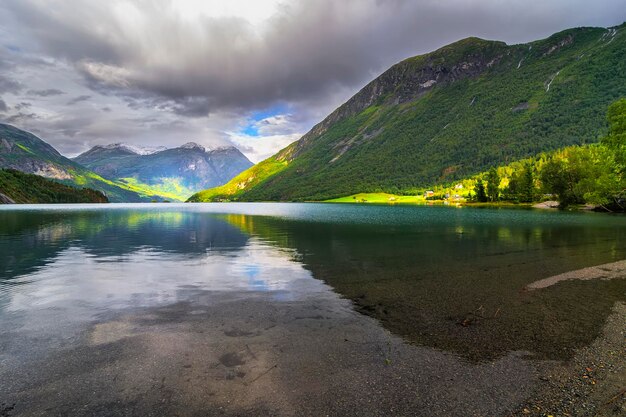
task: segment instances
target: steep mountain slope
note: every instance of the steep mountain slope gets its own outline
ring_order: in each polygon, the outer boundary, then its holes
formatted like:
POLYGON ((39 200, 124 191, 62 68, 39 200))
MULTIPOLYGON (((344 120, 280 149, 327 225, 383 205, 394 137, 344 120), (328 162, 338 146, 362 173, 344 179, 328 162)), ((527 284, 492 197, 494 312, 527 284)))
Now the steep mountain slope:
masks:
POLYGON ((161 150, 157 152, 140 154, 132 148, 123 144, 116 144, 104 146, 97 146, 75 158, 74 161, 105 177, 115 179, 139 187, 149 188, 165 195, 184 200, 196 191, 210 187, 222 185, 241 172, 253 165, 236 147, 223 147, 209 150, 192 142, 177 148, 161 150))
POLYGON ((64 184, 79 187, 86 187, 103 192, 111 202, 130 202, 149 201, 153 199, 162 199, 161 196, 150 194, 126 184, 113 182, 89 170, 75 162, 63 156, 50 145, 34 135, 10 125, 0 123, 0 168, 8 168, 53 179, 64 184))
POLYGON ((626 94, 626 24, 615 28, 582 28, 566 30, 543 40, 520 45, 470 38, 457 42, 431 53, 407 59, 395 65, 370 83, 300 139, 275 155, 239 175, 226 185, 197 193, 189 201, 250 200, 321 200, 362 192, 410 193, 434 183, 449 181, 485 170, 489 167, 564 146, 596 141, 605 128, 605 110, 610 103, 626 94))
POLYGON ((59 183, 34 174, 27 174, 20 171, 9 169, 0 169, 0 203, 29 203, 34 204, 57 203, 107 203, 108 200, 105 195, 98 191, 87 188, 76 188, 59 183))

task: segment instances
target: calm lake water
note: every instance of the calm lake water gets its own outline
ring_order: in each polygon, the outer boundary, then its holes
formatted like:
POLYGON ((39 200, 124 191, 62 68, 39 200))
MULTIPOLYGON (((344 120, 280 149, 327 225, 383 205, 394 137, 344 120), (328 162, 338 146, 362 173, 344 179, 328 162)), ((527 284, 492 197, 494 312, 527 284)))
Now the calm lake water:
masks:
POLYGON ((14 415, 124 415, 138 412, 171 415, 262 413, 293 415, 299 411, 339 413, 362 405, 367 389, 343 379, 373 380, 368 402, 381 392, 377 407, 433 407, 427 415, 452 415, 466 395, 464 410, 479 413, 506 412, 534 388, 524 380, 534 361, 565 360, 596 337, 615 302, 626 299, 626 280, 567 281, 532 293, 523 289, 530 283, 559 273, 626 258, 626 217, 600 214, 465 208, 315 204, 179 204, 35 206, 5 206, 0 211, 0 403, 15 404, 14 415), (458 374, 462 393, 441 394, 441 372, 458 374), (491 382, 501 387, 486 404, 476 404, 475 396, 490 390, 491 382), (344 393, 339 403, 319 400, 331 390, 344 393), (507 392, 502 376, 512 371, 520 375, 507 392), (410 401, 396 397, 404 390, 420 390, 410 401))

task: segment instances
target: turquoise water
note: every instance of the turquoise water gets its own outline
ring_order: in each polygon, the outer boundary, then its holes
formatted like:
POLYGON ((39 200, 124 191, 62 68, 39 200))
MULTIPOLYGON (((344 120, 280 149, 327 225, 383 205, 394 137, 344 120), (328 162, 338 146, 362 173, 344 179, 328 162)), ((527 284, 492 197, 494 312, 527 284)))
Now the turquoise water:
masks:
POLYGON ((626 217, 600 214, 544 211, 431 207, 260 203, 256 204, 4 206, 0 211, 0 303, 1 331, 10 332, 21 326, 41 326, 43 332, 61 333, 60 327, 72 329, 72 322, 86 322, 109 310, 166 305, 192 299, 196 289, 246 298, 246 293, 267 292, 276 300, 297 300, 330 290, 353 301, 356 309, 378 319, 386 328, 414 342, 449 350, 474 358, 486 358, 523 348, 551 358, 588 342, 596 334, 613 301, 623 295, 621 283, 567 283, 559 286, 558 297, 551 288, 533 296, 520 295, 526 284, 554 274, 626 258, 626 217), (479 322, 484 315, 500 316, 469 334, 459 334, 458 321, 479 322), (583 292, 592 307, 579 308, 583 292), (549 347, 540 345, 548 331, 552 340, 549 347), (488 352, 483 349, 485 340, 494 339, 488 352))

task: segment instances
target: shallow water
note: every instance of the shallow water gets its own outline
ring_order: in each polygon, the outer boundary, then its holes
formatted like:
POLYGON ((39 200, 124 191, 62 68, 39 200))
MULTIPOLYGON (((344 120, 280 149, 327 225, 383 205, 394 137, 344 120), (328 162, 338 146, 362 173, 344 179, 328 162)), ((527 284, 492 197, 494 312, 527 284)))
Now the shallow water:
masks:
MULTIPOLYGON (((52 400, 49 384, 66 389, 78 371, 89 382, 95 365, 79 363, 87 346, 107 358, 95 368, 104 370, 125 359, 157 355, 153 378, 172 376, 167 364, 185 343, 201 352, 205 340, 211 335, 212 372, 221 369, 219 379, 240 381, 237 389, 250 395, 250 384, 280 366, 288 355, 272 365, 261 357, 275 357, 281 345, 315 336, 315 342, 327 345, 356 338, 371 338, 375 348, 363 350, 363 362, 384 356, 383 365, 388 365, 391 348, 422 358, 440 354, 413 349, 418 346, 442 352, 453 367, 467 360, 466 376, 479 371, 482 362, 504 363, 519 352, 537 359, 565 359, 597 336, 615 301, 625 300, 626 280, 566 282, 529 294, 523 288, 531 282, 563 272, 626 258, 626 220, 623 216, 526 210, 498 210, 470 208, 257 203, 253 204, 10 206, 0 208, 0 376, 13 382, 0 388, 0 402, 13 398, 34 415, 51 403, 58 414, 75 409, 85 397, 78 395, 70 405, 52 400), (50 363, 53 359, 65 364, 62 370, 32 367, 50 363), (386 330, 404 339, 385 342, 386 330), (257 353, 249 353, 247 349, 257 340, 257 353), (238 348, 225 348, 236 339, 238 348)), ((318 364, 323 369, 334 362, 315 353, 299 351, 291 354, 318 364)), ((289 415, 291 397, 262 406, 289 415)), ((178 381, 174 393, 191 396, 189 383, 178 381)), ((296 372, 315 381, 316 371, 297 367, 296 372)), ((236 394, 219 391, 213 400, 236 394)), ((99 378, 117 380, 103 370, 99 378)), ((346 363, 339 348, 336 360, 346 363)))

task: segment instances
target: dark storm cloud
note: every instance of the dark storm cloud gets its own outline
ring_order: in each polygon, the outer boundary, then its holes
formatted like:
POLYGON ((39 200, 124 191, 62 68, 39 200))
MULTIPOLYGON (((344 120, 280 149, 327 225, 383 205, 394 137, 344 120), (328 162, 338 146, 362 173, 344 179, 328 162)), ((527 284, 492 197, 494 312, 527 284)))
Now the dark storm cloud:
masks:
POLYGON ((192 117, 205 116, 209 111, 224 108, 258 108, 276 101, 311 102, 322 100, 337 89, 346 88, 352 91, 392 64, 405 57, 429 51, 457 39, 472 35, 515 42, 532 40, 570 26, 619 24, 626 16, 623 0, 589 1, 576 0, 532 1, 468 0, 424 1, 392 0, 295 1, 282 5, 276 14, 260 28, 255 28, 244 19, 201 17, 191 21, 175 17, 171 1, 137 1, 133 3, 74 0, 61 3, 52 8, 37 0, 7 0, 9 8, 31 32, 45 54, 70 60, 97 91, 119 94, 148 94, 154 98, 135 102, 140 106, 162 106, 177 114, 192 117), (128 6, 127 14, 136 18, 128 19, 113 6, 121 4, 128 6))
POLYGON ((17 94, 25 88, 21 83, 6 76, 0 75, 0 93, 10 93, 17 94))
POLYGON ((22 124, 28 124, 28 122, 40 118, 35 112, 27 113, 23 112, 19 112, 11 115, 5 119, 5 122, 9 124, 13 124, 17 125, 22 124))
POLYGON ((45 97, 61 95, 65 94, 66 93, 60 90, 56 89, 51 88, 53 89, 35 90, 29 90, 27 94, 41 97, 45 97))
POLYGON ((1 99, 0 100, 0 112, 6 112, 8 110, 8 106, 7 106, 5 101, 1 99))
POLYGON ((76 97, 75 97, 67 102, 67 105, 72 105, 89 100, 93 97, 90 95, 81 95, 76 97))
POLYGON ((172 104, 165 104, 166 107, 169 106, 175 114, 191 117, 203 117, 208 115, 211 108, 211 100, 205 97, 196 97, 185 97, 181 99, 176 99, 172 104))
POLYGON ((32 103, 26 102, 20 102, 14 106, 14 109, 18 111, 21 111, 29 108, 32 107, 32 103))

